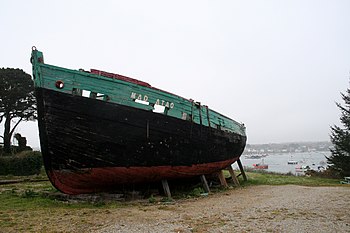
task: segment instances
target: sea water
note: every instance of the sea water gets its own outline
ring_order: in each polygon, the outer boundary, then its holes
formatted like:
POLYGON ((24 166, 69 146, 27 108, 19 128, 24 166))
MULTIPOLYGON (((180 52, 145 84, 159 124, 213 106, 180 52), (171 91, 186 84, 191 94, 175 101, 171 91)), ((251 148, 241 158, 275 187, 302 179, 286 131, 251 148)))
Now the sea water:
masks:
MULTIPOLYGON (((285 173, 291 173, 295 175, 301 175, 305 174, 300 170, 300 167, 304 167, 309 166, 310 169, 318 171, 327 168, 327 160, 326 156, 329 157, 332 153, 325 151, 327 152, 318 152, 296 153, 292 153, 270 154, 265 157, 257 159, 253 159, 247 158, 243 155, 241 157, 241 162, 244 167, 253 168, 253 164, 267 164, 269 169, 263 169, 270 172, 285 173), (288 161, 296 161, 298 164, 288 164, 288 161)), ((235 162, 234 167, 238 169, 235 162)))

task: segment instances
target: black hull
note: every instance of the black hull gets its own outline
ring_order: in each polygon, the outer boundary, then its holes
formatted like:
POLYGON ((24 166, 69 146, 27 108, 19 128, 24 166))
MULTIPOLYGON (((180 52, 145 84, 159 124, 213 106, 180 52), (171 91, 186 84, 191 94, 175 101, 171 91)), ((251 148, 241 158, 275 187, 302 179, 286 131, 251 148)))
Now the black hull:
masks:
POLYGON ((191 122, 153 112, 84 97, 71 95, 46 89, 37 88, 36 92, 38 103, 39 128, 41 145, 45 167, 52 183, 60 190, 67 193, 74 193, 91 192, 109 189, 111 185, 136 182, 145 182, 168 178, 186 177, 194 175, 211 173, 221 169, 237 160, 244 150, 246 137, 237 134, 199 125, 191 122), (147 170, 147 174, 141 174, 143 170, 147 170))

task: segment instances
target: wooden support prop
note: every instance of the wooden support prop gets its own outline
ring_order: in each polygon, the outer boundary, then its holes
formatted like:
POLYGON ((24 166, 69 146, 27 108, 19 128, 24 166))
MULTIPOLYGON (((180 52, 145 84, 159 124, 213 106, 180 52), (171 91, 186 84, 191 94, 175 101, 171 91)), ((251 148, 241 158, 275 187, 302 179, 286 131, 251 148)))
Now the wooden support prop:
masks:
POLYGON ((218 173, 218 176, 220 180, 221 185, 226 188, 228 187, 228 185, 224 176, 223 171, 224 170, 220 170, 218 173))
POLYGON ((171 198, 171 194, 170 189, 168 183, 166 179, 164 179, 163 181, 162 179, 162 184, 165 195, 169 198, 171 198))
POLYGON ((205 192, 210 193, 210 189, 206 179, 205 176, 206 175, 201 175, 200 178, 204 188, 205 192))
POLYGON ((247 181, 247 178, 244 170, 241 162, 239 158, 237 161, 237 163, 238 165, 244 180, 245 181, 247 181))
POLYGON ((237 178, 231 165, 228 167, 227 166, 227 170, 228 170, 235 185, 236 186, 240 186, 240 184, 237 178))

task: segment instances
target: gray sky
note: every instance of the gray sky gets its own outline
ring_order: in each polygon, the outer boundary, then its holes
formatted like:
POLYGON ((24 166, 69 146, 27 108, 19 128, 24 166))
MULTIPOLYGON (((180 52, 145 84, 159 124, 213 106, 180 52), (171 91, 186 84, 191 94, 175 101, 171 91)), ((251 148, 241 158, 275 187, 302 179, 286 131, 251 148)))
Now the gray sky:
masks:
MULTIPOLYGON (((46 63, 73 69, 87 69, 94 68, 121 74, 148 82, 154 86, 200 102, 238 121, 245 123, 247 127, 248 143, 258 143, 329 140, 330 125, 339 124, 340 113, 334 102, 342 102, 339 92, 344 92, 349 86, 350 56, 350 0, 294 0, 190 1, 160 1, 151 0, 145 1, 70 1, 35 1, 2 0, 0 11, 0 67, 20 68, 31 75, 30 52, 33 45, 43 52, 46 63)), ((27 137, 29 145, 36 147, 39 145, 36 127, 36 123, 22 124, 16 131, 27 137)))

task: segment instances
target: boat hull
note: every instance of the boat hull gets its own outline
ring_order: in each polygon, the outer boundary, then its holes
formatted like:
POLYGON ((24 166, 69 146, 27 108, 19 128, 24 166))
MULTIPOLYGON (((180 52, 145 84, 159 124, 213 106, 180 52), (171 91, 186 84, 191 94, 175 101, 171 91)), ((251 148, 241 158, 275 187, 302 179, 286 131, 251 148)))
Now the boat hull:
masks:
POLYGON ((268 165, 267 165, 253 164, 254 169, 268 169, 268 165))
POLYGON ((245 147, 246 137, 238 134, 208 127, 188 121, 141 109, 65 93, 48 89, 37 87, 36 92, 38 103, 38 117, 41 146, 45 167, 50 180, 55 187, 64 193, 73 194, 87 193, 111 190, 122 184, 152 182, 164 179, 173 179, 213 173, 230 165, 238 159, 245 147))

